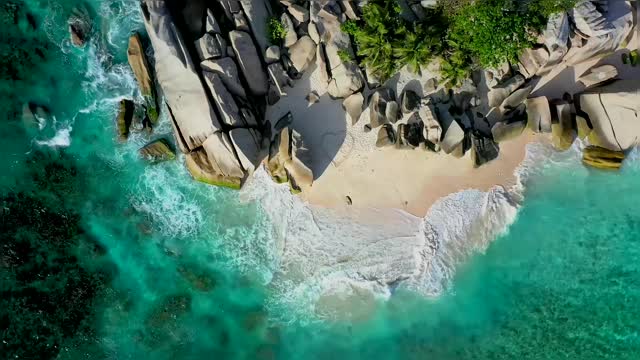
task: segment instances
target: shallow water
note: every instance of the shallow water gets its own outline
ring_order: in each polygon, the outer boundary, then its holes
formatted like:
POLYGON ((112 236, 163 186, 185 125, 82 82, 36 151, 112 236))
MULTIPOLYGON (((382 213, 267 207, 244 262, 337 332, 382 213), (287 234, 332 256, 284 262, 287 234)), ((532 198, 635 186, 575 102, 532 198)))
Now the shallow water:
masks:
MULTIPOLYGON (((459 265, 452 283, 438 299, 398 287, 383 300, 351 285, 344 289, 360 294, 340 305, 357 315, 323 321, 307 311, 304 294, 287 298, 286 283, 280 282, 282 231, 297 237, 296 228, 282 229, 259 201, 240 199, 237 193, 192 182, 179 160, 152 166, 139 161, 136 150, 154 137, 172 137, 165 113, 153 135, 135 134, 124 144, 117 141, 114 121, 118 101, 124 97, 141 98, 126 62, 126 42, 131 30, 141 29, 136 1, 105 0, 88 2, 95 13, 93 38, 83 50, 70 46, 65 20, 76 1, 11 1, 3 6, 2 54, 21 53, 18 57, 1 57, 0 187, 2 191, 2 341, 0 348, 3 357, 90 359, 320 358, 513 359, 595 358, 632 359, 640 352, 639 328, 640 268, 636 259, 640 251, 640 215, 635 207, 640 201, 640 159, 635 151, 620 174, 587 170, 579 164, 577 149, 555 155, 529 173, 525 201, 514 224, 485 251, 459 265), (51 112, 44 125, 26 124, 21 120, 22 105, 29 101, 47 106, 51 112), (26 13, 35 18, 36 28, 30 26, 26 13)), ((312 291, 312 285, 295 291, 312 291)))

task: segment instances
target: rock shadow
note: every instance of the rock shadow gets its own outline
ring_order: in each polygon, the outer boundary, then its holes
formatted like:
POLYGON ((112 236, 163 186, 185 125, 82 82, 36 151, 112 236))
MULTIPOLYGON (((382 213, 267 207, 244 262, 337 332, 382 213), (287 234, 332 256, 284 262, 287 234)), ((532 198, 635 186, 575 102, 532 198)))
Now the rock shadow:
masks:
POLYGON ((294 87, 283 89, 288 93, 275 104, 267 108, 266 119, 275 124, 279 119, 290 111, 293 116, 292 128, 301 135, 304 146, 308 151, 306 158, 300 159, 313 170, 314 180, 319 178, 334 161, 339 154, 347 136, 347 128, 348 116, 342 107, 342 99, 333 99, 325 93, 325 89, 314 76, 315 66, 306 71, 302 78, 294 81, 294 87), (318 102, 308 107, 306 96, 314 90, 321 96, 318 102))

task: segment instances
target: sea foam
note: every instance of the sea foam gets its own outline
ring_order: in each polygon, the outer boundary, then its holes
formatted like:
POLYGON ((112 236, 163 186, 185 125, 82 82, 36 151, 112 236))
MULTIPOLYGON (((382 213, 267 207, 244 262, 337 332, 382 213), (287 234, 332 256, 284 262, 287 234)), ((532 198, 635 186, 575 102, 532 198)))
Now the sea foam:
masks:
POLYGON ((407 288, 427 296, 438 296, 449 289, 457 267, 472 255, 484 252, 494 238, 506 232, 516 218, 523 196, 527 180, 546 160, 553 151, 547 144, 529 144, 525 159, 515 173, 517 181, 515 185, 507 189, 498 185, 487 191, 470 189, 451 194, 435 202, 423 219, 400 210, 392 209, 365 209, 331 210, 310 205, 290 193, 287 185, 275 185, 264 169, 258 169, 242 191, 243 200, 259 202, 269 219, 276 245, 273 250, 279 260, 271 286, 277 291, 271 306, 284 306, 301 315, 324 313, 331 310, 318 308, 328 296, 337 296, 354 289, 368 289, 374 297, 389 298, 398 287, 407 288))

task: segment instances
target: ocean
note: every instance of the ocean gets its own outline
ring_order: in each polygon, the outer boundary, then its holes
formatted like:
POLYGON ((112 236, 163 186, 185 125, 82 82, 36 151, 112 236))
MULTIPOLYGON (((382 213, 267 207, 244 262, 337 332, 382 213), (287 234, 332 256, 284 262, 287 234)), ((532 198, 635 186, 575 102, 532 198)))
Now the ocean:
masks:
POLYGON ((640 153, 633 149, 620 172, 601 172, 580 165, 580 144, 561 154, 543 145, 531 145, 520 171, 520 185, 512 190, 466 191, 441 199, 423 219, 395 211, 367 214, 387 221, 360 221, 326 210, 310 208, 259 172, 241 193, 193 182, 183 165, 183 158, 151 166, 138 158, 137 150, 151 139, 173 137, 164 110, 153 134, 135 133, 125 142, 118 141, 114 122, 120 98, 142 99, 125 57, 129 34, 143 29, 136 0, 91 0, 86 3, 95 24, 89 41, 82 49, 71 46, 66 22, 77 0, 4 0, 0 6, 0 231, 1 240, 0 358, 77 359, 584 359, 637 359, 640 349, 640 212, 640 153), (24 120, 24 104, 38 110, 36 119, 24 120))

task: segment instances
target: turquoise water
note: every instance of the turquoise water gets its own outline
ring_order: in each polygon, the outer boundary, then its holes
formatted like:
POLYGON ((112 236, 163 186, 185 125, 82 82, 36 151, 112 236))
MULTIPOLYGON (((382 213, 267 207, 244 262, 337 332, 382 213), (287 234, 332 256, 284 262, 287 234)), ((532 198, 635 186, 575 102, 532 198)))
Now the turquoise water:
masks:
POLYGON ((82 50, 70 46, 65 22, 76 1, 11 1, 0 4, 2 25, 0 78, 0 172, 2 244, 0 321, 2 328, 1 357, 83 359, 206 359, 210 358, 345 359, 397 358, 402 359, 635 359, 640 351, 640 262, 640 213, 636 210, 640 199, 640 160, 635 152, 620 173, 591 172, 580 165, 575 151, 554 155, 527 180, 526 199, 515 223, 486 250, 461 265, 449 290, 437 300, 399 289, 387 301, 379 300, 364 317, 321 321, 311 315, 302 319, 290 304, 281 304, 282 292, 269 285, 279 266, 273 225, 258 203, 239 199, 235 192, 193 183, 179 161, 150 166, 137 159, 137 149, 151 139, 172 136, 164 114, 153 135, 135 134, 125 143, 118 143, 114 121, 118 101, 123 97, 141 99, 126 62, 126 42, 131 30, 141 29, 136 1, 95 0, 88 3, 95 13, 92 40, 82 50), (51 110, 42 128, 20 120, 25 102, 44 105, 51 110), (27 12, 36 23, 31 27, 27 12))

